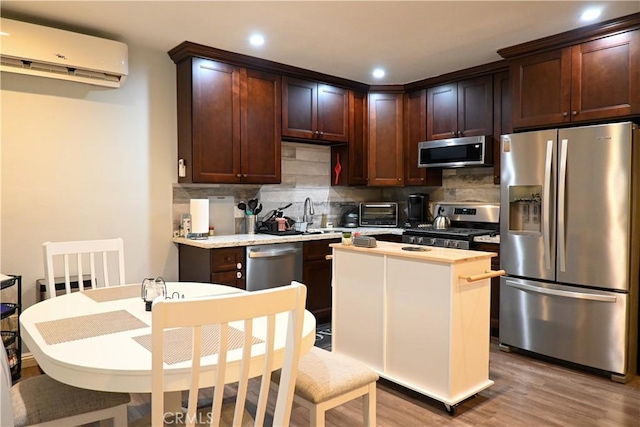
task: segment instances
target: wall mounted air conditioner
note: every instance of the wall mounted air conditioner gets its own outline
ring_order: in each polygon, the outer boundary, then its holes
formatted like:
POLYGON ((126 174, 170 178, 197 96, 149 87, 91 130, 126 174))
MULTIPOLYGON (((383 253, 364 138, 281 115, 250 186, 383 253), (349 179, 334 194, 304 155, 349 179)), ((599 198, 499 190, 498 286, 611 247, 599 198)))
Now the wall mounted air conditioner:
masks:
POLYGON ((128 73, 128 48, 126 44, 119 42, 82 34, 23 22, 1 18, 0 37, 0 71, 54 78, 114 88, 120 87, 124 82, 128 73))

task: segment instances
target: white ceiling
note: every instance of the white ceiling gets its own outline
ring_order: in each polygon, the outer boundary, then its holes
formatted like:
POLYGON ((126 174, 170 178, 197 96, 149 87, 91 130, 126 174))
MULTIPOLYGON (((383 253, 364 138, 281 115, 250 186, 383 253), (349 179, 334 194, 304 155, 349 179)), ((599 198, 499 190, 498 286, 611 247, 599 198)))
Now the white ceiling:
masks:
POLYGON ((640 12, 640 1, 280 1, 39 1, 19 1, 1 0, 0 11, 3 17, 29 21, 113 39, 166 52, 183 41, 189 41, 316 71, 369 84, 390 84, 407 83, 499 60, 498 49, 588 25, 579 20, 580 12, 588 5, 602 6, 603 10, 598 22, 640 12), (257 30, 266 36, 266 44, 260 48, 252 48, 247 41, 249 34, 257 30), (388 74, 381 80, 372 79, 371 72, 374 67, 384 67, 388 74))

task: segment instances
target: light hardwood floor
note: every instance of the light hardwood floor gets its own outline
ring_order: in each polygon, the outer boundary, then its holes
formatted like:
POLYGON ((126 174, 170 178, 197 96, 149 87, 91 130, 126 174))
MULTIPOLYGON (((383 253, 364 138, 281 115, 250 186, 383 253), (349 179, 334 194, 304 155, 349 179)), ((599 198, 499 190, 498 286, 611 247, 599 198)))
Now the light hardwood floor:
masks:
MULTIPOLYGON (((378 382, 377 405, 377 423, 378 427, 397 426, 405 427, 422 426, 507 426, 511 427, 556 426, 587 427, 591 426, 640 427, 640 377, 636 376, 630 383, 623 385, 602 377, 550 363, 515 353, 505 353, 498 350, 497 344, 491 343, 490 378, 495 381, 494 385, 477 396, 461 403, 454 417, 446 413, 441 403, 383 380, 378 382)), ((346 427, 362 425, 361 402, 356 400, 327 412, 327 426, 346 427)), ((129 413, 129 422, 134 423, 149 410, 149 395, 133 395, 129 413)), ((309 426, 308 412, 304 408, 294 405, 291 420, 291 426, 309 426)), ((206 391, 202 393, 203 403, 209 396, 206 391)))

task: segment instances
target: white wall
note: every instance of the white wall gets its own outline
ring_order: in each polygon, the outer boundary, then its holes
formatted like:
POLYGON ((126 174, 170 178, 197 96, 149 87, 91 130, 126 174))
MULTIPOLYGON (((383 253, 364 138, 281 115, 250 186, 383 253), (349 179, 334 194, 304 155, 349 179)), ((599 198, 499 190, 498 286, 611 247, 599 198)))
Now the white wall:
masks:
POLYGON ((175 66, 166 53, 129 47, 130 75, 121 89, 109 89, 51 79, 1 73, 1 162, 0 271, 4 274, 22 274, 24 303, 27 307, 36 301, 35 281, 43 276, 42 243, 48 241, 78 240, 119 237, 124 238, 126 279, 130 283, 139 283, 143 277, 162 275, 166 280, 177 280, 177 249, 171 241, 172 183, 176 182, 175 160, 177 155, 176 130, 175 66))

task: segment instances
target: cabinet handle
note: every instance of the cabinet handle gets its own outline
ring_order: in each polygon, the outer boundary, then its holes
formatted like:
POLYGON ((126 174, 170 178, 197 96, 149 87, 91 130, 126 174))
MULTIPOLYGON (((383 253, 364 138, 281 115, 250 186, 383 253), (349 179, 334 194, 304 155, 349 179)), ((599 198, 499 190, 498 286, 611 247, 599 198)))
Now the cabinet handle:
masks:
POLYGON ((237 263, 237 269, 240 270, 242 269, 242 263, 238 262, 240 263, 237 263))
POLYGON ((241 178, 242 175, 241 174, 237 174, 236 176, 237 178, 241 178))
POLYGON ((237 278, 240 279, 242 278, 242 272, 237 272, 237 278))
POLYGON ((333 255, 326 255, 325 258, 327 260, 331 260, 333 259, 333 255))
POLYGON ((243 174, 243 177, 246 177, 244 178, 248 177, 248 174, 243 174))
POLYGON ((403 180, 401 178, 397 178, 398 182, 399 181, 403 180))
POLYGON ((576 111, 572 111, 572 115, 574 115, 574 116, 578 114, 578 112, 576 111))
POLYGON ((499 270, 495 271, 489 270, 484 273, 470 276, 466 276, 460 275, 459 278, 465 280, 469 283, 495 277, 501 276, 506 274, 505 270, 499 270))
POLYGON ((568 112, 563 112, 563 117, 567 117, 568 116, 568 112))
POLYGON ((420 178, 421 181, 424 181, 425 178, 420 178))
POLYGON ((450 131, 451 135, 455 137, 456 136, 456 132, 454 131, 450 131))

